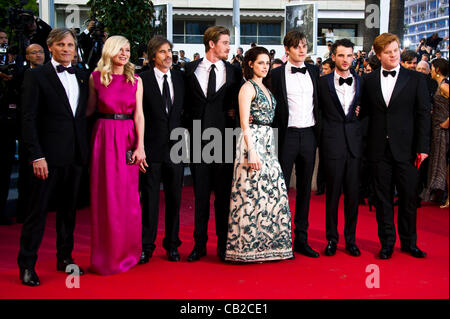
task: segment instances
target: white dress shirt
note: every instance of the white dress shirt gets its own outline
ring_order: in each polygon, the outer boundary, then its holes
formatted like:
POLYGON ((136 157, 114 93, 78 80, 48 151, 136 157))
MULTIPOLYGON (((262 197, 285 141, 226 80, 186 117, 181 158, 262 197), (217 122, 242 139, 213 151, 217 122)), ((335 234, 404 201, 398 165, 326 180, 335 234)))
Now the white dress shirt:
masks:
MULTIPOLYGON (((291 69, 293 65, 288 61, 285 68, 285 73, 287 97, 289 110, 288 127, 307 128, 315 125, 315 121, 313 112, 314 106, 313 98, 314 90, 313 83, 308 71, 304 74, 297 72, 292 75, 291 69)), ((300 68, 305 66, 303 62, 300 68)))
POLYGON ((336 92, 336 93, 343 108, 345 115, 347 115, 349 111, 350 107, 355 95, 356 90, 355 87, 355 78, 354 78, 351 73, 348 77, 353 78, 352 84, 351 86, 346 83, 339 85, 339 79, 342 77, 336 72, 334 72, 334 81, 336 92))
POLYGON ((381 87, 384 100, 386 104, 386 106, 389 106, 389 104, 395 85, 399 74, 400 68, 400 64, 395 68, 387 71, 394 71, 395 69, 396 73, 394 77, 390 76, 389 74, 386 78, 383 74, 383 70, 387 70, 382 67, 381 68, 380 73, 381 83, 381 87))
MULTIPOLYGON (((167 74, 167 81, 169 85, 169 86, 170 95, 171 99, 173 105, 174 99, 174 92, 173 83, 171 77, 171 73, 169 69, 167 73, 164 73, 156 67, 154 67, 154 71, 155 75, 161 94, 162 95, 163 95, 163 91, 164 75, 167 74)), ((167 107, 166 108, 166 112, 168 112, 167 107)))
MULTIPOLYGON (((212 63, 205 57, 199 64, 194 72, 206 98, 207 94, 208 82, 212 63)), ((226 82, 226 71, 225 64, 221 59, 215 63, 216 83, 216 93, 226 82)))
MULTIPOLYGON (((51 62, 64 88, 72 110, 74 116, 75 116, 78 104, 79 98, 79 87, 77 79, 75 74, 71 74, 66 71, 58 73, 56 67, 61 63, 56 62, 52 57, 51 62)), ((70 64, 64 67, 70 67, 70 64)))

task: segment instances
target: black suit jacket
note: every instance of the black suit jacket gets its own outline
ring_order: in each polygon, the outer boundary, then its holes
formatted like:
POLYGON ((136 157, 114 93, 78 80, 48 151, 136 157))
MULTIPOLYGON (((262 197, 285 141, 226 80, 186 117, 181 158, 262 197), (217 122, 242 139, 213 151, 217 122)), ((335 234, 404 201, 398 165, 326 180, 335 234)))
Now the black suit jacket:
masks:
POLYGON ((74 116, 64 88, 52 64, 49 62, 40 67, 27 70, 24 77, 22 99, 22 131, 24 144, 27 150, 30 161, 45 157, 49 166, 57 167, 71 164, 75 162, 86 164, 88 159, 88 144, 86 114, 86 108, 88 96, 88 74, 76 70, 76 75, 79 87, 79 101, 75 116, 74 116))
POLYGON ((185 92, 183 76, 180 71, 171 70, 171 76, 174 92, 173 103, 169 113, 167 114, 161 91, 158 85, 153 68, 140 74, 143 82, 143 109, 145 120, 145 129, 144 140, 145 150, 150 162, 162 162, 169 161, 170 155, 170 149, 176 141, 170 141, 170 132, 174 129, 181 126, 181 112, 183 108, 185 92))
POLYGON ((226 75, 226 82, 215 94, 212 98, 208 99, 203 92, 195 74, 195 70, 203 59, 199 59, 185 64, 185 81, 186 91, 184 115, 185 126, 192 132, 192 120, 202 120, 202 131, 206 128, 213 127, 220 129, 223 132, 226 127, 236 127, 236 121, 227 114, 230 109, 234 109, 237 114, 238 108, 238 95, 242 78, 242 74, 240 69, 225 61, 226 75))
MULTIPOLYGON (((285 71, 286 65, 273 69, 271 73, 271 85, 273 93, 277 101, 273 126, 278 129, 278 136, 279 154, 282 154, 283 146, 288 126, 289 110, 287 96, 285 71)), ((313 99, 314 107, 313 112, 315 120, 314 133, 315 133, 317 142, 319 143, 320 137, 321 118, 318 100, 318 83, 320 75, 320 71, 317 66, 306 63, 304 63, 310 76, 314 87, 313 99)))
POLYGON ((337 95, 334 80, 335 71, 329 74, 320 78, 319 83, 319 89, 320 93, 319 100, 319 105, 321 109, 322 120, 321 147, 321 154, 325 157, 333 159, 343 158, 347 153, 347 149, 355 157, 361 157, 362 149, 362 135, 360 122, 355 113, 355 109, 359 102, 360 78, 356 73, 352 72, 355 82, 355 95, 350 107, 347 115, 345 115, 343 108, 337 95))
POLYGON ((400 67, 399 73, 388 107, 383 98, 380 79, 382 75, 379 69, 364 76, 361 95, 361 110, 360 117, 369 116, 368 145, 368 160, 375 161, 381 159, 385 151, 386 143, 389 143, 392 154, 396 161, 414 160, 416 153, 429 153, 430 147, 430 104, 428 96, 426 79, 423 74, 400 67))

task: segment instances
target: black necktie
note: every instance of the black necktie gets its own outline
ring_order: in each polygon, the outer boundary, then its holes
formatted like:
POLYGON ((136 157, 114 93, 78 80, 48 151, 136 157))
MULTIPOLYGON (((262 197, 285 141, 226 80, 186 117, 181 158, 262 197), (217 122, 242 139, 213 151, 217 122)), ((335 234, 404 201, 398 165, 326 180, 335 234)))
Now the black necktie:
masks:
POLYGON ((164 74, 163 91, 163 97, 165 104, 167 112, 168 114, 170 111, 172 103, 169 86, 167 79, 167 74, 164 74))
POLYGON ((297 72, 301 72, 303 74, 307 73, 306 72, 306 67, 299 68, 297 67, 291 67, 291 71, 293 75, 294 74, 297 72))
POLYGON ((340 77, 339 80, 339 84, 340 86, 344 84, 345 83, 349 85, 350 86, 352 85, 353 79, 352 77, 349 77, 345 79, 342 77, 340 77))
POLYGON ((392 75, 392 77, 395 77, 396 73, 395 69, 394 71, 390 71, 384 70, 382 72, 384 77, 387 77, 388 75, 392 75))
POLYGON ((75 69, 73 66, 67 67, 63 67, 65 66, 61 65, 62 64, 56 66, 57 72, 60 73, 66 71, 70 73, 70 74, 74 74, 75 73, 75 69))
POLYGON ((207 98, 209 99, 215 94, 216 90, 216 75, 214 69, 215 69, 215 65, 213 64, 212 63, 209 75, 207 91, 207 98))

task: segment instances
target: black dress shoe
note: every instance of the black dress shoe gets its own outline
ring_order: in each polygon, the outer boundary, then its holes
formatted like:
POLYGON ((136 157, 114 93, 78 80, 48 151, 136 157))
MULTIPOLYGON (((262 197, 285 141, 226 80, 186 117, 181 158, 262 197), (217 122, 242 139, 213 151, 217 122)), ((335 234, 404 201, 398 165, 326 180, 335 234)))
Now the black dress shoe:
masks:
POLYGON ((424 258, 426 257, 426 253, 425 252, 420 250, 417 246, 416 246, 412 248, 406 247, 401 247, 401 251, 406 252, 412 254, 410 255, 416 258, 424 258))
POLYGON ((177 249, 178 248, 172 248, 167 251, 167 256, 169 261, 180 261, 180 255, 177 249))
POLYGON ((336 254, 337 244, 335 242, 329 241, 327 246, 326 247, 324 252, 326 256, 334 256, 336 254))
POLYGON ((318 189, 315 193, 315 195, 321 195, 325 194, 325 189, 318 189))
POLYGON ((40 284, 39 278, 36 273, 34 269, 20 269, 20 279, 22 282, 22 284, 29 286, 39 286, 40 284))
MULTIPOLYGON (((67 266, 72 265, 74 265, 78 267, 78 274, 80 275, 84 275, 85 273, 83 269, 76 264, 75 264, 74 260, 70 258, 71 259, 58 260, 57 263, 57 270, 59 271, 63 271, 67 273, 70 273, 65 270, 67 269, 67 266)), ((71 273, 73 272, 69 272, 71 273)))
POLYGON ((137 263, 140 264, 144 264, 148 263, 150 258, 152 257, 152 253, 154 252, 150 251, 144 251, 146 250, 142 251, 139 262, 137 263))
POLYGON ((0 217, 0 225, 12 225, 14 224, 14 220, 10 218, 6 217, 2 217, 1 219, 0 217))
POLYGON ((194 247, 194 248, 188 257, 187 261, 191 262, 193 261, 197 261, 202 257, 206 256, 206 247, 198 248, 200 247, 194 247))
POLYGON ((386 246, 381 249, 378 255, 379 258, 382 259, 388 259, 392 257, 393 251, 393 247, 391 246, 386 246))
POLYGON ((320 254, 312 249, 307 243, 295 243, 294 241, 294 251, 302 254, 306 256, 316 258, 320 256, 320 254))
POLYGON ((357 246, 354 244, 348 244, 350 245, 346 245, 345 249, 348 251, 351 256, 357 257, 361 255, 361 253, 357 246))

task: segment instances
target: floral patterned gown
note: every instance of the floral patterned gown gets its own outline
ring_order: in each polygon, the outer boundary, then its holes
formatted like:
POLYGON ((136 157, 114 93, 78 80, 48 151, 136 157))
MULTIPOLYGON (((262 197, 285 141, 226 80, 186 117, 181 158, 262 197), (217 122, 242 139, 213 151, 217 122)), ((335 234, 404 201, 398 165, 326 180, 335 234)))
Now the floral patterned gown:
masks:
POLYGON ((285 182, 275 149, 273 130, 270 126, 274 118, 276 103, 274 96, 270 93, 271 103, 257 84, 250 80, 256 91, 256 95, 250 106, 250 114, 254 118, 250 126, 253 143, 262 163, 262 168, 258 171, 250 169, 247 162, 247 146, 242 131, 238 138, 232 184, 226 253, 226 260, 240 262, 258 262, 293 258, 291 232, 291 216, 289 207, 287 190, 285 182))

